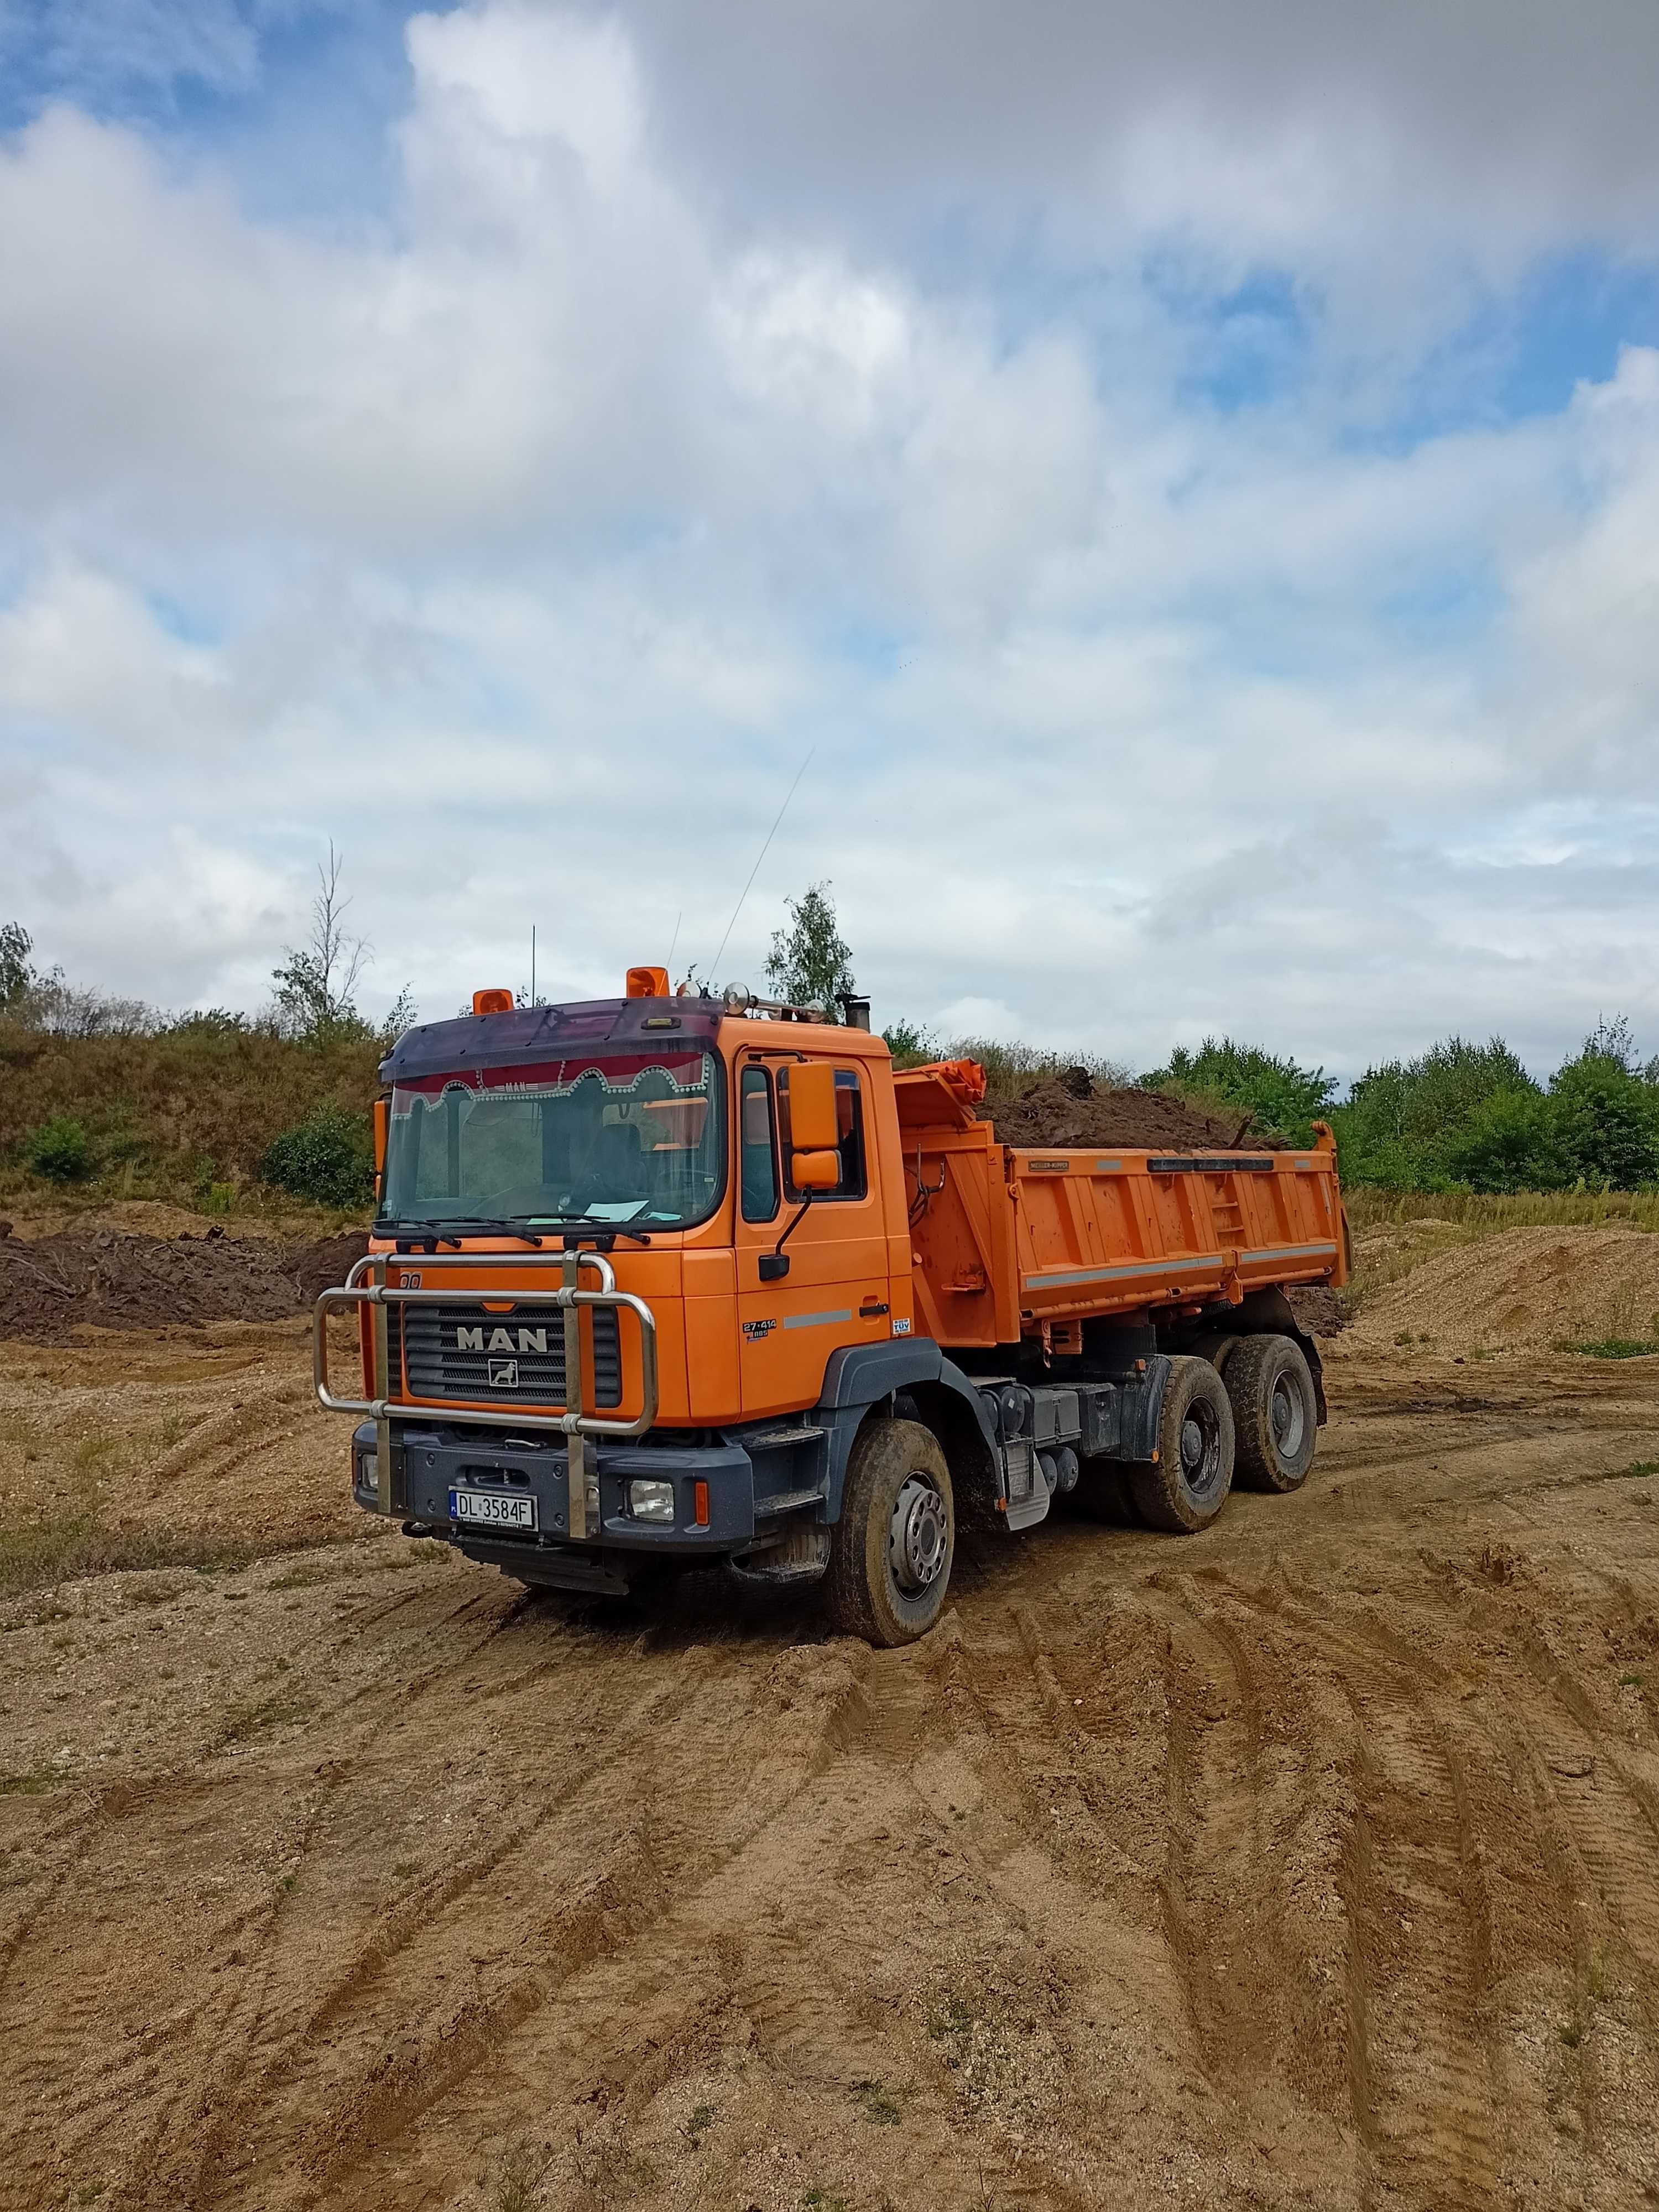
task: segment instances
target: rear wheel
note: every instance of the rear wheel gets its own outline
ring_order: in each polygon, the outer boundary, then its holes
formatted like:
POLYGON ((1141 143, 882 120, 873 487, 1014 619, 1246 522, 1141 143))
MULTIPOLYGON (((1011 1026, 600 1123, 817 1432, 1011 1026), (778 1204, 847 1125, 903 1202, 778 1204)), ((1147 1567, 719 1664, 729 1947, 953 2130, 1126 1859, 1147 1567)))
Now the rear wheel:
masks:
POLYGON ((1243 1340, 1228 1363, 1224 1380, 1234 1417, 1237 1436, 1237 1481, 1242 1488, 1283 1494, 1300 1488, 1312 1463, 1316 1443, 1317 1405, 1311 1374, 1301 1349, 1289 1336, 1268 1334, 1243 1340))
POLYGON ((840 1518, 830 1532, 830 1557, 825 1577, 826 1606, 836 1627, 881 1647, 913 1642, 932 1628, 943 1608, 954 1554, 954 1503, 949 1472, 942 1449, 931 1431, 916 1422, 875 1418, 860 1428, 849 1457, 840 1518))
POLYGON ((1214 1369, 1205 1360, 1191 1357, 1172 1358, 1159 1420, 1157 1461, 1129 1467, 1130 1486, 1142 1518, 1149 1527, 1176 1533, 1194 1533, 1208 1526, 1218 1513, 1232 1485, 1235 1449, 1234 1422, 1227 1389, 1214 1369))

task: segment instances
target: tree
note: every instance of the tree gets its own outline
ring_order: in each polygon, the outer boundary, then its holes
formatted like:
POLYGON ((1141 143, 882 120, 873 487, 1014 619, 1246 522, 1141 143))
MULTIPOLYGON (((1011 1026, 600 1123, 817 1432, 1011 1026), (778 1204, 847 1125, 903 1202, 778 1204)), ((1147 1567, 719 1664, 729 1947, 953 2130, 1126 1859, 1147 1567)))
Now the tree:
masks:
POLYGON ((1195 1052, 1180 1045, 1173 1049, 1168 1065, 1141 1078, 1143 1088, 1169 1089, 1248 1109, 1260 1130, 1298 1143, 1312 1143, 1311 1122, 1328 1114, 1337 1084, 1320 1068, 1310 1070, 1255 1047, 1240 1044, 1230 1038, 1208 1037, 1195 1052))
POLYGON ((1442 1152, 1448 1175, 1478 1193, 1541 1192, 1561 1188, 1574 1180, 1562 1146, 1555 1102, 1530 1089, 1508 1089, 1492 1093, 1446 1139, 1442 1152))
POLYGON ((69 984, 59 965, 42 974, 30 964, 33 940, 25 927, 15 921, 0 926, 0 1010, 41 1033, 68 1037, 136 1036, 153 1031, 159 1018, 144 1002, 69 984))
POLYGON ((1659 1092, 1643 1078, 1627 1034, 1599 1024, 1577 1056, 1562 1066, 1551 1079, 1550 1098, 1558 1139, 1571 1176, 1594 1188, 1632 1190, 1659 1181, 1659 1092))
POLYGON ((29 959, 33 942, 26 927, 14 921, 0 926, 0 1009, 9 1010, 20 1006, 30 993, 35 980, 29 959))
POLYGON ((854 993, 856 988, 850 963, 850 948, 841 936, 828 881, 810 886, 800 898, 786 901, 793 920, 789 927, 775 933, 765 972, 782 1000, 820 1011, 828 1021, 840 1021, 839 996, 854 993))
POLYGON ((272 972, 278 1026, 288 1035, 318 1044, 342 1036, 380 1036, 390 1042, 415 1020, 415 1009, 408 987, 400 993, 386 1019, 377 1030, 359 1013, 355 995, 362 970, 373 962, 373 951, 368 941, 349 931, 345 917, 352 900, 341 889, 344 860, 330 840, 327 864, 318 864, 319 889, 312 903, 312 929, 304 946, 285 948, 286 961, 272 972))
POLYGON ((374 956, 365 939, 348 933, 344 916, 352 901, 340 890, 345 857, 337 854, 331 838, 326 865, 318 864, 319 889, 312 903, 312 929, 307 943, 300 948, 286 947, 286 962, 273 971, 276 1002, 284 1026, 293 1034, 317 1042, 343 1026, 359 1022, 354 995, 361 971, 374 956))
MULTIPOLYGON (((1487 1103, 1506 1094, 1540 1095, 1522 1063, 1500 1036, 1480 1045, 1454 1034, 1410 1061, 1396 1060, 1370 1067, 1352 1085, 1347 1104, 1333 1113, 1344 1175, 1353 1181, 1397 1188, 1437 1189, 1466 1179, 1450 1163, 1450 1148, 1487 1103)), ((1511 1133, 1521 1125, 1511 1118, 1511 1133)))
POLYGON ((939 1057, 939 1047, 933 1035, 923 1026, 908 1018, 900 1018, 885 1026, 882 1033, 896 1066, 903 1067, 927 1062, 939 1057))
POLYGON ((1644 1073, 1629 1016, 1620 1012, 1610 1019, 1599 1015, 1595 1026, 1583 1040, 1580 1059, 1597 1059, 1613 1062, 1627 1074, 1636 1075, 1644 1073))

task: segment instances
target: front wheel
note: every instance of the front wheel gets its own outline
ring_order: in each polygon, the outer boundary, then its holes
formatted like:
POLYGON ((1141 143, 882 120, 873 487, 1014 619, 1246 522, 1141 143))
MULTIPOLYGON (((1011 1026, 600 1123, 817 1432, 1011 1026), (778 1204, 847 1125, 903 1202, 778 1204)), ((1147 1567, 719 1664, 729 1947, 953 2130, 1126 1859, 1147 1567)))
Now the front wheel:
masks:
POLYGON ((832 1529, 824 1590, 828 1609, 836 1627, 878 1646, 892 1647, 914 1641, 931 1630, 943 1608, 954 1553, 955 1522, 952 1488, 944 1452, 931 1431, 914 1422, 878 1417, 866 1422, 851 1448, 839 1519, 832 1529))
POLYGON ((1227 1389, 1213 1366, 1201 1358, 1179 1357, 1170 1359, 1158 1433, 1158 1456, 1154 1462, 1129 1467, 1130 1486, 1142 1518, 1149 1527, 1176 1533, 1195 1533, 1210 1525, 1220 1510, 1231 1488, 1235 1455, 1235 1424, 1227 1389))

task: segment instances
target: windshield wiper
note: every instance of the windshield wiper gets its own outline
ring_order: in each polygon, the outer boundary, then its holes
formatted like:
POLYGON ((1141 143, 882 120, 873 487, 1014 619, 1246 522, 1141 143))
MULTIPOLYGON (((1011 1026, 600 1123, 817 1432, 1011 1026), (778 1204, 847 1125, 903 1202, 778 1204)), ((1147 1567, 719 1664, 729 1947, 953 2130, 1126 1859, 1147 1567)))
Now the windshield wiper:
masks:
POLYGON ((459 1232, 505 1236, 540 1249, 545 1240, 531 1231, 509 1221, 490 1217, 450 1217, 441 1220, 423 1219, 404 1219, 376 1224, 377 1231, 397 1238, 459 1245, 459 1232))
POLYGON ((555 1214, 533 1217, 539 1226, 556 1227, 567 1233, 574 1229, 596 1239, 620 1237, 648 1248, 650 1238, 621 1224, 596 1218, 585 1214, 555 1214))

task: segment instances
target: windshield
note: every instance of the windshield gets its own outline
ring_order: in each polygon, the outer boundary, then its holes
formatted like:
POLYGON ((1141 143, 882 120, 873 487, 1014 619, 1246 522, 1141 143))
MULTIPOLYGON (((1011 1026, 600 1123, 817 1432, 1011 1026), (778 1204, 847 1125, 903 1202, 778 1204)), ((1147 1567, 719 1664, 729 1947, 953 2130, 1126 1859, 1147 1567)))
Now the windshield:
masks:
POLYGON ((713 1053, 683 1048, 624 1054, 574 1056, 537 1064, 416 1077, 397 1084, 392 1092, 382 1209, 384 1223, 503 1222, 555 1230, 567 1221, 681 1228, 704 1218, 720 1200, 725 1178, 725 1137, 719 1061, 713 1053))

